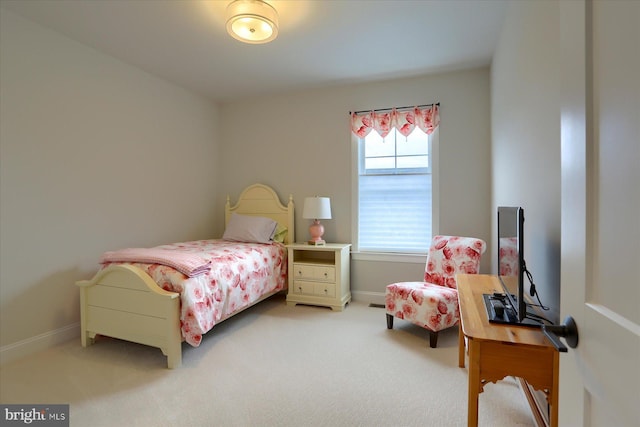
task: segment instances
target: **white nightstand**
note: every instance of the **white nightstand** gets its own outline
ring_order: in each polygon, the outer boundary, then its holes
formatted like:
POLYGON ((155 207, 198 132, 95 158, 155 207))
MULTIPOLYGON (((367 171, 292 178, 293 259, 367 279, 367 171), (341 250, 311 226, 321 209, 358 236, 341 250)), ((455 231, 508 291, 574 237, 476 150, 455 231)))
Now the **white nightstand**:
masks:
POLYGON ((324 306, 328 306, 333 310, 342 311, 347 303, 351 302, 350 281, 350 244, 330 243, 320 246, 315 246, 304 243, 288 244, 288 282, 287 305, 303 304, 324 306))

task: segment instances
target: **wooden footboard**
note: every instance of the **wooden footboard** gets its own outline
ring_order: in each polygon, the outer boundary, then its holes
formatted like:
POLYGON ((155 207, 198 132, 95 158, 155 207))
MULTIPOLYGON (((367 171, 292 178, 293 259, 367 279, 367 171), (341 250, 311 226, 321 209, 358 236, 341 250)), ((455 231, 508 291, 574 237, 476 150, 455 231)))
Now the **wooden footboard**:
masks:
POLYGON ((180 301, 179 294, 161 289, 148 274, 132 265, 112 265, 100 271, 90 280, 75 282, 80 288, 81 318, 81 338, 83 347, 93 344, 95 336, 99 334, 160 348, 167 357, 168 368, 172 369, 180 366, 182 362, 180 320, 180 301))

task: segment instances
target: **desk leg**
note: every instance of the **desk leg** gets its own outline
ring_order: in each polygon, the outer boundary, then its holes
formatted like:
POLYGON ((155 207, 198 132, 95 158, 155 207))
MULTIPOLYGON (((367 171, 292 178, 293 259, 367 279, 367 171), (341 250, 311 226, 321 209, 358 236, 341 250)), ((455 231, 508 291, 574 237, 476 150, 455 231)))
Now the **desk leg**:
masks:
POLYGON ((465 341, 461 323, 459 323, 459 367, 464 369, 465 365, 465 350, 464 341, 465 341))
POLYGON ((480 343, 469 337, 467 341, 469 348, 469 354, 468 397, 468 427, 477 427, 478 423, 478 398, 480 386, 480 363, 479 359, 480 353, 480 343))

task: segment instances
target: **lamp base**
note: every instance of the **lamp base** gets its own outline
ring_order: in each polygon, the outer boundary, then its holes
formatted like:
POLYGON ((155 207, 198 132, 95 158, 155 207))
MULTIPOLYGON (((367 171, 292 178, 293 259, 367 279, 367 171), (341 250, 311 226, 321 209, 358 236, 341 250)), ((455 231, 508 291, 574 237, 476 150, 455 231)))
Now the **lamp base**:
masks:
POLYGON ((309 228, 311 238, 307 243, 318 246, 326 244, 322 238, 324 233, 324 226, 320 223, 318 219, 315 219, 313 223, 309 228))

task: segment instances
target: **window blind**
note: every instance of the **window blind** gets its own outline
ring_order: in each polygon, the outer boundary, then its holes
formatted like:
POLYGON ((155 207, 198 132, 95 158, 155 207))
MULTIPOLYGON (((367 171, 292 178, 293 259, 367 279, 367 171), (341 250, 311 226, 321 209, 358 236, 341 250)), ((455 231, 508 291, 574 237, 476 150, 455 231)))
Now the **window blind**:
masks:
POLYGON ((432 198, 432 174, 409 174, 405 175, 359 175, 359 217, 358 232, 359 240, 358 244, 361 251, 398 252, 409 253, 414 252, 425 253, 428 248, 432 232, 431 226, 432 198))

